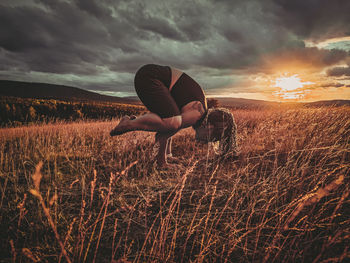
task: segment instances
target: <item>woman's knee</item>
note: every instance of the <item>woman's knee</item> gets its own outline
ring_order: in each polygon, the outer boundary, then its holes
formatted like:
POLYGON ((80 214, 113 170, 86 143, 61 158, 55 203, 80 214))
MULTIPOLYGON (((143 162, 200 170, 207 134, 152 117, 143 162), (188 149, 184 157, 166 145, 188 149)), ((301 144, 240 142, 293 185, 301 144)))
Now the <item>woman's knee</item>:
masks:
POLYGON ((162 119, 164 124, 164 128, 170 131, 174 131, 178 130, 181 126, 182 122, 182 118, 180 114, 179 116, 169 117, 171 118, 166 118, 162 119))

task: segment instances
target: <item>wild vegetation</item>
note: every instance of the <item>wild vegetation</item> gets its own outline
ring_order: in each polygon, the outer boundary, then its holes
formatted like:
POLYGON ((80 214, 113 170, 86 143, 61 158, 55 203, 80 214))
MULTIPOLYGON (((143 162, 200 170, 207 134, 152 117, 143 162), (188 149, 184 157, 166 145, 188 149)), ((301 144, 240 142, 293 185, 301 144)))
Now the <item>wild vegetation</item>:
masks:
POLYGON ((111 119, 116 117, 120 117, 126 114, 139 114, 145 111, 145 107, 138 105, 125 104, 112 102, 94 101, 74 101, 51 99, 37 99, 27 98, 5 97, 0 97, 0 119, 1 127, 11 127, 20 126, 25 124, 46 123, 58 121, 94 120, 105 119, 111 119))
POLYGON ((173 152, 178 158, 175 168, 158 170, 152 159, 152 146, 154 134, 143 132, 130 133, 114 138, 109 137, 109 131, 118 120, 93 122, 57 123, 0 129, 0 219, 1 235, 0 252, 3 262, 94 262, 325 262, 342 262, 350 259, 350 202, 349 169, 350 107, 337 108, 253 110, 236 110, 232 112, 237 122, 240 152, 237 160, 218 160, 209 146, 196 143, 191 129, 183 130, 174 137, 173 152))

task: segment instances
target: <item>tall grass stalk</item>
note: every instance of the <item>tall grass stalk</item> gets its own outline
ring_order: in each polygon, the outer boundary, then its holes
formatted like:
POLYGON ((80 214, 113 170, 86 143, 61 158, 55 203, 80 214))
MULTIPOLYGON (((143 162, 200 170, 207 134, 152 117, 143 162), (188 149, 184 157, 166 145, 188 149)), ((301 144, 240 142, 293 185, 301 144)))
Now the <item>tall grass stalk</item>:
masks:
POLYGON ((118 120, 109 121, 41 124, 24 127, 0 129, 0 223, 1 227, 0 262, 25 262, 29 260, 39 262, 236 262, 342 262, 350 259, 350 186, 349 182, 350 158, 350 107, 309 109, 239 110, 233 111, 238 130, 239 158, 234 160, 217 159, 209 146, 195 143, 193 130, 183 130, 174 137, 173 154, 179 157, 181 165, 176 169, 157 169, 151 157, 155 134, 144 132, 129 133, 112 139, 108 133, 118 120))

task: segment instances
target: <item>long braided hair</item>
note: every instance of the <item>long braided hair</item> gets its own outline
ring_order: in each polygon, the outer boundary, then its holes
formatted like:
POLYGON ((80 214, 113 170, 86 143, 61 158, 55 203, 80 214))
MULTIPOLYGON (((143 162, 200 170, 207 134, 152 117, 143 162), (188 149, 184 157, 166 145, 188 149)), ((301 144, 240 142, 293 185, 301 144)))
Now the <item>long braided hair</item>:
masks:
POLYGON ((213 125, 213 133, 214 135, 211 142, 217 142, 219 143, 217 151, 217 154, 224 158, 229 157, 237 156, 238 152, 237 147, 236 135, 237 137, 237 127, 232 113, 228 109, 224 108, 209 108, 207 113, 201 125, 202 126, 213 125))

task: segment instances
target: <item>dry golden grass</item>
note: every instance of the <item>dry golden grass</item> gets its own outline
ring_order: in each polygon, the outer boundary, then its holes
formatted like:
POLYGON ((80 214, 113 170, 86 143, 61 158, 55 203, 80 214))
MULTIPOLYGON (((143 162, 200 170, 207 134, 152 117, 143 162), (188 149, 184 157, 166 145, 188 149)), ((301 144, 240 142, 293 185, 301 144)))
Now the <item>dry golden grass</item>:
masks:
POLYGON ((0 184, 1 262, 94 262, 311 262, 339 262, 350 260, 350 203, 349 168, 350 108, 327 108, 321 109, 287 109, 258 111, 238 110, 233 112, 238 128, 240 154, 238 159, 222 161, 213 157, 211 149, 195 142, 192 129, 182 130, 174 139, 174 155, 182 158, 182 165, 177 169, 157 170, 151 157, 152 153, 153 134, 144 132, 129 133, 116 138, 109 137, 109 131, 116 122, 81 122, 69 124, 52 124, 22 128, 0 129, 0 184))

